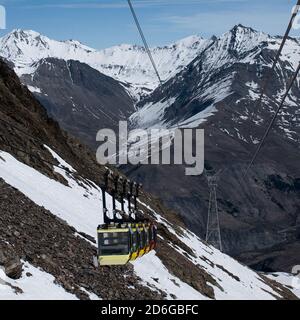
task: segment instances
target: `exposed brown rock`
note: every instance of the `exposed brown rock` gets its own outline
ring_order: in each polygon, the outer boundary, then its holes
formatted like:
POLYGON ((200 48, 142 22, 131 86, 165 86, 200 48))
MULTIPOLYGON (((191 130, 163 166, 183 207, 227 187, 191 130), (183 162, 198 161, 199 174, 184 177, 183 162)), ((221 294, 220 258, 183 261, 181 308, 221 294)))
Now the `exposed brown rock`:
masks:
POLYGON ((4 267, 5 274, 10 278, 15 279, 19 279, 22 275, 22 264, 19 257, 16 252, 13 246, 6 242, 0 238, 0 266, 4 267))

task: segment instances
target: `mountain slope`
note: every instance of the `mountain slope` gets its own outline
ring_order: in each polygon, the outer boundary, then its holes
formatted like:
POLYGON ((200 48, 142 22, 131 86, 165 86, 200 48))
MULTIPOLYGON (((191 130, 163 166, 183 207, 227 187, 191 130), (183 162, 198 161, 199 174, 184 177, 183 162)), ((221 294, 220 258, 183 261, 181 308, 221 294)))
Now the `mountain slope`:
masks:
MULTIPOLYGON (((299 223, 299 167, 296 159, 299 155, 299 82, 295 85, 279 118, 267 145, 250 177, 245 180, 241 175, 262 134, 264 129, 282 96, 288 79, 295 68, 300 51, 298 39, 289 38, 270 82, 262 108, 253 110, 263 80, 273 61, 281 39, 238 25, 220 37, 205 42, 193 37, 181 41, 173 46, 157 49, 158 55, 156 60, 166 63, 159 66, 164 74, 174 66, 175 76, 140 102, 131 118, 132 126, 137 128, 168 127, 180 124, 184 127, 204 127, 206 132, 206 160, 208 167, 225 169, 220 182, 220 204, 224 245, 228 253, 239 257, 250 265, 264 265, 264 251, 279 245, 297 247, 298 235, 293 231, 287 240, 280 231, 286 228, 293 227, 299 223), (178 52, 186 58, 176 59, 178 52), (262 254, 261 260, 250 258, 262 254), (193 59, 185 68, 183 64, 193 59)), ((189 178, 184 176, 184 167, 130 166, 121 170, 142 181, 147 189, 163 199, 166 205, 181 213, 187 226, 199 236, 205 237, 208 194, 204 177, 189 178)), ((92 65, 100 55, 76 42, 55 42, 35 33, 17 31, 1 39, 3 55, 15 63, 20 75, 26 69, 31 75, 23 76, 24 82, 30 83, 35 95, 51 110, 56 102, 56 93, 52 88, 49 96, 45 96, 46 85, 43 90, 44 96, 37 91, 44 81, 50 84, 52 79, 44 65, 45 74, 34 84, 29 81, 40 78, 35 73, 45 55, 57 55, 66 60, 70 58, 86 61, 92 65)), ((61 123, 68 122, 64 127, 94 147, 95 134, 98 124, 110 126, 113 118, 109 111, 112 104, 98 110, 96 100, 103 97, 94 93, 87 97, 96 103, 91 110, 87 104, 81 102, 82 93, 77 102, 83 108, 76 118, 69 112, 56 114, 61 123), (90 121, 95 124, 95 129, 85 128, 90 121), (94 119, 100 113, 105 113, 99 122, 94 119)), ((139 77, 134 80, 135 88, 139 88, 149 80, 140 75, 149 67, 147 56, 138 54, 138 47, 120 46, 106 51, 102 70, 118 70, 113 76, 119 79, 126 75, 127 83, 133 74, 139 77), (112 67, 118 65, 121 55, 124 59, 120 69, 112 67), (131 66, 138 68, 140 72, 134 69, 129 72, 131 66)), ((86 92, 84 87, 70 86, 69 74, 64 66, 68 64, 58 60, 64 71, 60 76, 59 85, 64 85, 62 99, 69 111, 73 108, 72 99, 74 89, 86 92)), ((77 62, 73 62, 78 70, 85 70, 87 76, 93 71, 77 62)), ((290 271, 293 263, 297 263, 298 257, 293 255, 294 259, 284 266, 284 271, 290 271)), ((126 106, 129 97, 125 97, 125 110, 133 110, 126 106)), ((122 110, 117 109, 117 114, 123 116, 122 110)), ((151 74, 149 69, 145 74, 151 74)))
POLYGON ((285 287, 254 272, 229 257, 206 245, 198 238, 184 228, 182 222, 171 212, 164 209, 159 202, 146 193, 141 194, 141 208, 145 214, 158 223, 160 239, 157 251, 133 264, 123 267, 108 267, 97 269, 93 266, 92 257, 96 251, 94 240, 95 228, 102 218, 101 195, 98 185, 105 169, 97 165, 93 157, 86 148, 62 131, 54 121, 47 117, 46 112, 29 91, 21 85, 16 76, 4 63, 0 62, 0 111, 1 115, 0 132, 0 174, 1 200, 0 205, 1 257, 12 257, 3 261, 6 273, 14 266, 19 266, 23 261, 23 272, 14 273, 14 279, 8 278, 1 285, 1 297, 29 298, 33 299, 50 298, 59 294, 64 298, 95 299, 160 299, 164 298, 219 299, 233 298, 252 299, 296 299, 295 295, 285 287), (34 291, 34 284, 38 281, 44 281, 49 289, 49 293, 34 291), (53 166, 54 162, 66 168, 68 172, 53 166))
MULTIPOLYGON (((299 224, 300 192, 299 186, 300 176, 298 161, 300 154, 299 146, 300 128, 298 105, 300 101, 299 80, 294 86, 260 156, 250 174, 244 178, 243 174, 250 158, 284 92, 288 80, 293 74, 300 52, 300 47, 297 39, 290 38, 273 74, 261 107, 255 111, 254 107, 264 78, 269 71, 282 38, 270 36, 240 25, 218 38, 181 72, 171 79, 162 87, 157 89, 137 105, 138 111, 130 117, 134 128, 173 127, 178 124, 182 127, 197 127, 205 129, 205 156, 207 169, 223 170, 219 184, 218 197, 221 214, 221 226, 225 252, 235 256, 243 255, 243 260, 251 266, 251 252, 246 259, 247 251, 262 252, 267 248, 270 252, 275 244, 289 247, 287 241, 298 242, 298 235, 295 231, 291 233, 287 240, 280 231, 299 224)), ((201 237, 205 237, 208 205, 208 195, 207 184, 204 177, 185 177, 184 166, 128 166, 122 168, 126 174, 141 180, 147 190, 159 196, 167 206, 179 211, 190 229, 201 237)), ((289 272, 299 259, 299 255, 294 255, 291 250, 289 263, 284 265, 284 271, 289 272)))
MULTIPOLYGON (((277 50, 281 42, 281 37, 273 37, 266 34, 238 24, 231 30, 213 41, 188 65, 178 74, 168 81, 163 88, 159 88, 138 104, 138 111, 130 117, 135 126, 147 128, 153 125, 160 127, 167 127, 178 124, 184 127, 195 127, 202 123, 206 118, 216 111, 218 104, 227 102, 240 121, 246 122, 253 110, 249 110, 245 105, 249 102, 253 102, 257 98, 262 79, 271 66, 277 50), (149 122, 148 114, 158 115, 149 122)), ((300 52, 300 45, 297 39, 289 38, 280 59, 280 64, 271 76, 272 86, 269 86, 267 93, 268 100, 266 104, 272 106, 279 101, 284 92, 286 82, 297 66, 300 52)), ((290 108, 295 114, 295 99, 299 99, 297 90, 291 94, 289 100, 290 108)), ((264 111, 270 112, 270 108, 264 111)))
POLYGON ((109 77, 104 75, 85 64, 72 60, 68 61, 51 58, 47 58, 37 62, 37 69, 33 75, 22 75, 21 80, 34 94, 47 110, 49 116, 57 120, 62 128, 66 130, 92 148, 96 148, 96 136, 98 131, 102 128, 106 128, 117 129, 119 120, 127 120, 130 115, 135 111, 133 101, 124 88, 119 82, 109 77))

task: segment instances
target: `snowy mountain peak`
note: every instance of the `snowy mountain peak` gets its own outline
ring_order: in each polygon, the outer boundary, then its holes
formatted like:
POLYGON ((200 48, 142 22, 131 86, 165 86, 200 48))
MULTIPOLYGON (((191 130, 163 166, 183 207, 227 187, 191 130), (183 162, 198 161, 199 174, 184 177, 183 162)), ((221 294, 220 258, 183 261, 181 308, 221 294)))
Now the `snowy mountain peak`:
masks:
POLYGON ((237 24, 230 30, 223 35, 230 35, 239 38, 252 38, 257 37, 255 38, 262 37, 271 37, 271 36, 264 32, 256 30, 250 27, 242 25, 243 24, 237 24))
POLYGON ((21 44, 24 43, 31 46, 35 45, 35 46, 40 42, 41 42, 43 36, 39 33, 31 30, 27 30, 15 29, 13 31, 6 35, 0 40, 3 47, 4 46, 8 46, 13 47, 13 46, 17 47, 21 44))
POLYGON ((270 35, 264 32, 258 31, 250 27, 247 27, 240 24, 238 24, 232 28, 230 32, 238 39, 241 38, 246 38, 251 39, 255 38, 259 40, 260 41, 264 39, 267 39, 271 37, 270 35))
POLYGON ((226 43, 227 49, 236 50, 241 54, 246 51, 250 50, 264 42, 268 41, 271 38, 268 34, 261 32, 255 30, 249 27, 246 27, 240 24, 235 26, 228 32, 222 35, 219 40, 222 42, 226 43))
POLYGON ((42 35, 38 32, 31 30, 13 29, 8 35, 8 36, 15 37, 17 39, 23 39, 33 37, 31 38, 36 38, 41 36, 42 35))
POLYGON ((1 39, 0 40, 2 45, 4 46, 13 48, 13 47, 17 48, 21 48, 21 46, 41 47, 39 46, 41 46, 45 48, 48 48, 48 43, 50 39, 33 30, 28 30, 14 29, 14 30, 5 36, 1 39))
POLYGON ((231 32, 240 33, 250 33, 248 32, 255 33, 259 33, 259 32, 250 27, 242 25, 243 24, 238 24, 234 26, 231 30, 231 32))

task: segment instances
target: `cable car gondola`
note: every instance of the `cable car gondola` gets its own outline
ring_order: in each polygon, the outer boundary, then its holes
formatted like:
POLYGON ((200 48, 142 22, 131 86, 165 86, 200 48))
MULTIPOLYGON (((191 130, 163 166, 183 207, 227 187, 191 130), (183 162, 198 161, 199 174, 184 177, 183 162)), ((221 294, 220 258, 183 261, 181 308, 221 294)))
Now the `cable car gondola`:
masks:
POLYGON ((103 187, 101 187, 102 193, 103 210, 104 220, 104 224, 100 225, 97 230, 98 236, 98 262, 100 266, 115 265, 123 265, 127 264, 130 258, 131 252, 131 229, 118 218, 115 208, 115 195, 113 192, 113 218, 108 217, 108 211, 106 203, 106 192, 108 191, 109 183, 109 179, 111 176, 109 169, 105 174, 103 187))
POLYGON ((117 176, 113 178, 109 169, 105 174, 104 183, 101 187, 103 204, 104 224, 98 226, 98 265, 104 266, 124 265, 141 257, 155 248, 156 244, 156 228, 153 223, 138 218, 137 201, 139 194, 139 189, 141 186, 117 176), (110 218, 106 203, 106 193, 111 191, 112 196, 112 216, 110 218), (121 183, 120 197, 121 203, 121 210, 116 209, 116 199, 118 195, 118 188, 121 183), (124 199, 127 189, 128 191, 127 195, 128 207, 128 214, 125 214, 124 199), (112 190, 109 189, 109 181, 113 180, 113 186, 112 190), (134 199, 134 211, 132 208, 131 202, 132 196, 134 199), (136 191, 133 193, 133 188, 136 191))

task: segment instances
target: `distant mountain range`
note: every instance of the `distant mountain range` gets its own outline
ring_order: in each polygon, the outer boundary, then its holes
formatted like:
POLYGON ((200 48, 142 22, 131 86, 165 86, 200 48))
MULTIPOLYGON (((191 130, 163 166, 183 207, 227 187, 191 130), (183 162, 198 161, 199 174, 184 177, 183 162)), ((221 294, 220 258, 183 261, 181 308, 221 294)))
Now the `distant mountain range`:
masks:
MULTIPOLYGON (((125 44, 107 49, 98 51, 73 40, 63 41, 55 41, 34 31, 24 30, 15 30, 0 39, 0 56, 10 63, 22 81, 36 96, 47 109, 49 115, 58 120, 61 126, 93 148, 96 148, 96 133, 103 127, 116 129, 119 120, 127 120, 135 111, 135 103, 143 97, 153 91, 159 84, 147 55, 143 47, 125 44)), ((153 48, 152 53, 158 64, 162 79, 170 78, 185 67, 210 42, 197 36, 191 36, 168 46, 153 48)))
MULTIPOLYGON (((224 169, 219 188, 219 199, 223 240, 226 251, 261 269, 290 271, 292 265, 299 261, 300 256, 295 254, 299 236, 298 230, 300 206, 300 170, 299 166, 300 118, 299 106, 300 98, 299 81, 293 88, 264 149, 250 175, 245 180, 242 174, 263 132, 283 94, 289 79, 299 61, 300 53, 300 39, 289 38, 276 68, 271 77, 262 105, 258 110, 253 110, 263 82, 274 60, 281 38, 238 25, 223 35, 206 40, 194 35, 168 46, 151 49, 165 83, 160 87, 143 48, 132 45, 123 45, 100 51, 89 48, 75 41, 57 42, 32 31, 15 30, 0 40, 0 55, 12 65, 22 81, 46 107, 49 114, 66 129, 95 149, 95 133, 102 127, 115 127, 117 120, 129 119, 133 128, 173 127, 179 124, 183 127, 198 127, 206 129, 205 146, 207 168, 224 169), (291 260, 282 259, 286 247, 291 253, 291 260), (292 230, 285 238, 280 231, 291 226, 292 230)), ((129 175, 143 182, 146 188, 161 198, 167 206, 177 210, 191 230, 201 237, 205 234, 208 195, 206 182, 203 177, 185 177, 183 167, 165 166, 129 166, 120 168, 129 175)))
MULTIPOLYGON (((125 44, 102 50, 95 50, 77 41, 72 40, 64 41, 56 41, 49 38, 34 31, 28 30, 15 30, 0 39, 0 55, 15 64, 15 72, 20 76, 26 74, 34 74, 39 65, 38 62, 47 58, 53 58, 65 60, 75 60, 87 64, 98 71, 123 83, 136 98, 140 94, 147 93, 157 87, 159 83, 144 48, 136 45, 125 44)), ((209 42, 197 36, 191 36, 168 46, 152 48, 152 53, 157 63, 163 80, 167 79, 178 72, 196 57, 199 53, 209 42)))

